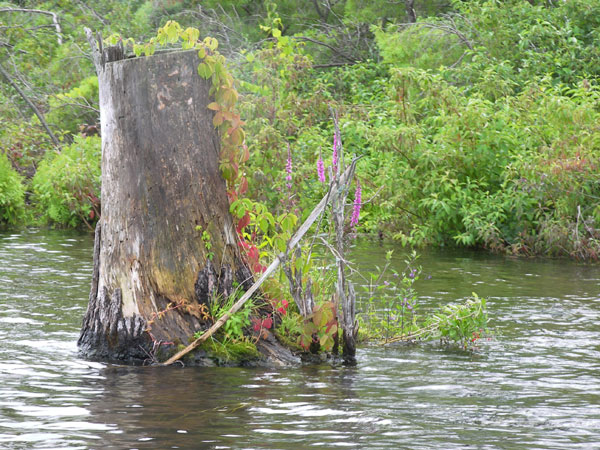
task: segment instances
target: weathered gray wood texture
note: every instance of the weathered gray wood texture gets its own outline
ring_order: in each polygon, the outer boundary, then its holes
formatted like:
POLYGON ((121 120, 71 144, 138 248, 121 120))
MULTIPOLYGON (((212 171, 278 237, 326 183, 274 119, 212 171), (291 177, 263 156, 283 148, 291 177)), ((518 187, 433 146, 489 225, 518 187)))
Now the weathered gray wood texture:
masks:
POLYGON ((147 358, 159 342, 186 343, 195 331, 204 327, 200 307, 212 295, 229 295, 233 279, 245 285, 252 285, 251 273, 242 262, 229 210, 226 188, 219 169, 219 137, 212 124, 212 112, 208 109, 210 84, 197 75, 198 56, 194 50, 110 62, 110 57, 97 66, 99 80, 102 138, 102 214, 96 235, 95 266, 89 304, 79 341, 80 350, 89 357, 126 360, 147 358), (165 309, 170 302, 184 305, 152 323, 150 334, 145 331, 153 315, 165 309), (213 257, 211 262, 197 226, 210 233, 213 257))

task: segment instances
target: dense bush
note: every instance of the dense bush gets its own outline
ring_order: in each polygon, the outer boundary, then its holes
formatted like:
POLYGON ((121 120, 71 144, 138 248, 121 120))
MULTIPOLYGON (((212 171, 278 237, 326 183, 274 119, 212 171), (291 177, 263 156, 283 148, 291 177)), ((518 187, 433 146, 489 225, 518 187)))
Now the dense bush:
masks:
POLYGON ((24 204, 25 190, 22 182, 22 178, 13 168, 6 154, 0 152, 0 226, 4 223, 15 225, 24 218, 24 204))
POLYGON ((64 147, 60 153, 53 151, 48 152, 40 164, 36 173, 32 180, 33 198, 36 208, 43 219, 52 223, 74 227, 85 224, 91 228, 92 223, 97 220, 100 208, 100 138, 96 137, 76 137, 72 144, 64 147))
MULTIPOLYGON (((575 0, 548 6, 541 2, 536 5, 517 0, 511 0, 506 2, 476 1, 455 3, 464 20, 457 19, 456 23, 462 33, 471 41, 479 60, 471 69, 483 68, 482 65, 493 65, 502 64, 510 68, 510 75, 516 83, 523 85, 540 76, 549 75, 555 82, 574 85, 584 77, 600 77, 600 67, 597 62, 600 55, 600 2, 585 0, 575 0)), ((475 70, 470 72, 473 80, 477 75, 475 70)))
POLYGON ((254 195, 270 203, 272 208, 286 208, 290 202, 276 203, 283 195, 300 208, 315 204, 325 191, 316 179, 316 159, 322 154, 326 164, 331 160, 331 107, 339 113, 345 152, 363 156, 358 173, 365 190, 363 198, 377 197, 363 208, 361 230, 383 232, 409 245, 456 245, 486 248, 522 254, 568 255, 595 258, 600 255, 600 229, 598 168, 600 137, 599 91, 594 71, 595 35, 589 27, 591 5, 578 11, 565 5, 554 8, 515 4, 515 12, 496 3, 475 2, 461 6, 464 15, 427 21, 422 24, 374 30, 382 61, 319 71, 298 64, 281 64, 282 55, 303 57, 302 48, 292 48, 278 38, 277 47, 264 49, 248 57, 255 77, 243 84, 249 145, 254 155, 250 162, 255 177, 250 184, 254 195), (536 36, 534 44, 511 48, 477 31, 475 27, 494 28, 499 35, 514 36, 518 27, 522 36, 536 36), (287 141, 291 144, 296 185, 286 194, 285 173, 287 141), (589 30, 580 44, 593 46, 573 60, 572 43, 562 35, 582 33, 580 28, 589 30), (557 37, 549 33, 545 19, 555 17, 557 37), (570 62, 574 73, 552 71, 570 62), (546 60, 551 54, 558 58, 556 67, 546 60), (531 49, 544 45, 544 56, 531 49), (579 22, 578 30, 567 31, 579 22), (568 21, 556 19, 562 13, 568 21))

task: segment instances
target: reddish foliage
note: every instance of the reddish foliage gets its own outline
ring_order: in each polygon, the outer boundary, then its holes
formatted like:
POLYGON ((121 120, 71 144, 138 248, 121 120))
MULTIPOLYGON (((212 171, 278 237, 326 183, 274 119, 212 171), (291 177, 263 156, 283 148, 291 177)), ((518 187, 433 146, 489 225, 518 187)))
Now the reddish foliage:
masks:
POLYGON ((273 325, 273 320, 270 315, 265 318, 254 318, 252 319, 254 332, 255 331, 259 331, 263 329, 270 329, 273 325))
POLYGON ((239 234, 239 240, 238 245, 243 249, 247 259, 249 265, 251 270, 255 273, 262 273, 266 270, 266 266, 260 264, 260 257, 258 249, 254 244, 249 243, 239 234))
POLYGON ((250 216, 248 212, 246 212, 246 214, 239 220, 237 225, 236 230, 238 233, 239 234, 250 222, 250 216))

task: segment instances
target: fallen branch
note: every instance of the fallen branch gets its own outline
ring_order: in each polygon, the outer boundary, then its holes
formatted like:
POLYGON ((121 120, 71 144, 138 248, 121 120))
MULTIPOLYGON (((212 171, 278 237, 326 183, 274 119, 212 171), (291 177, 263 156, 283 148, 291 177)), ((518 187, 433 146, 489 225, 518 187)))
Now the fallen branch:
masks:
MULTIPOLYGON (((287 246, 286 251, 278 255, 268 267, 258 280, 251 286, 237 302, 204 333, 185 348, 174 355, 161 365, 169 365, 175 362, 196 348, 219 330, 229 318, 241 308, 287 257, 290 252, 297 246, 302 238, 306 234, 330 201, 329 195, 326 195, 313 210, 305 221, 291 238, 287 246)), ((344 185, 353 174, 358 158, 355 158, 340 178, 339 185, 344 185)))

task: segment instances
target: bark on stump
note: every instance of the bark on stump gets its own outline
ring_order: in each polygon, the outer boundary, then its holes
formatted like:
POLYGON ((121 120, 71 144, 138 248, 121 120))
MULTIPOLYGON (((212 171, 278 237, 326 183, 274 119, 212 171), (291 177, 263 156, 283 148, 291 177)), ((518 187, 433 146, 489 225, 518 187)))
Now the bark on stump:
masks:
POLYGON ((97 227, 94 254, 94 272, 88 307, 78 344, 84 356, 104 359, 143 360, 162 342, 187 344, 193 333, 205 326, 200 308, 214 295, 229 296, 234 280, 246 287, 252 284, 252 276, 239 253, 225 186, 218 167, 220 139, 212 124, 212 113, 208 108, 210 83, 198 76, 197 67, 199 62, 196 51, 165 53, 146 58, 120 59, 123 53, 109 48, 96 61, 99 82, 102 138, 102 215, 97 227), (148 323, 157 313, 166 309, 169 303, 180 306, 151 325, 152 338, 146 330, 148 323), (212 260, 201 237, 205 229, 210 235, 212 260))

